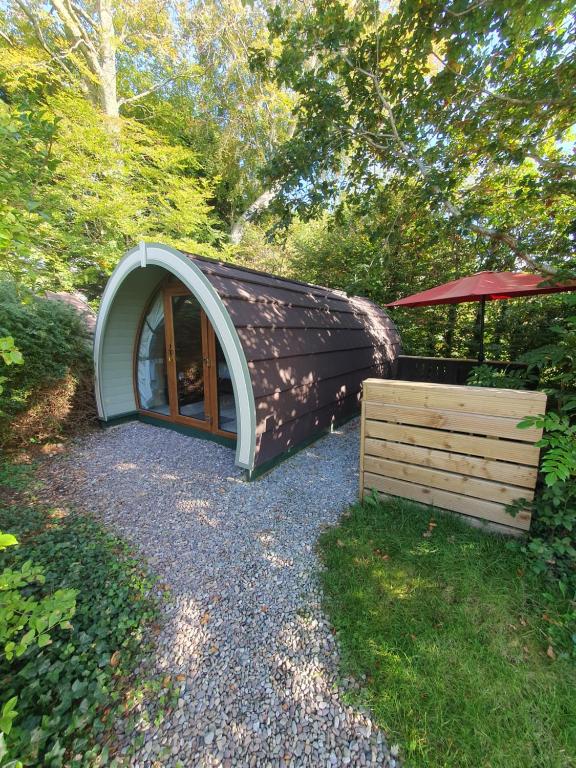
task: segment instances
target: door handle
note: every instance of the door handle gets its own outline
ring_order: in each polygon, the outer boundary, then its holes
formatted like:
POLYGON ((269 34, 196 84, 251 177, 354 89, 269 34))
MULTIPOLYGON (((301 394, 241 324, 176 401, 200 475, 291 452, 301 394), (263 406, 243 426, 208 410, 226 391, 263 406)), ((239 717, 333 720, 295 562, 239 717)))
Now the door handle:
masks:
POLYGON ((172 362, 173 358, 173 349, 172 344, 169 344, 168 349, 168 361, 171 362, 172 362))

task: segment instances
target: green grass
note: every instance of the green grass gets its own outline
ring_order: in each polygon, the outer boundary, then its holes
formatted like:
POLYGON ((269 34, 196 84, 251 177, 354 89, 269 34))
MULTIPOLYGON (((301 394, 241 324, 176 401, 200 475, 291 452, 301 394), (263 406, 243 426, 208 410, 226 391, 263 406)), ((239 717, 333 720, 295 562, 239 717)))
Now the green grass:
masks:
POLYGON ((343 673, 366 678, 354 700, 369 706, 391 744, 398 742, 406 765, 421 768, 565 768, 576 765, 576 670, 574 662, 558 653, 550 659, 549 619, 563 606, 543 602, 541 583, 524 571, 523 555, 511 549, 506 539, 474 529, 455 518, 401 500, 378 503, 372 500, 351 510, 338 527, 326 531, 319 545, 326 568, 323 575, 326 607, 340 639, 343 673))

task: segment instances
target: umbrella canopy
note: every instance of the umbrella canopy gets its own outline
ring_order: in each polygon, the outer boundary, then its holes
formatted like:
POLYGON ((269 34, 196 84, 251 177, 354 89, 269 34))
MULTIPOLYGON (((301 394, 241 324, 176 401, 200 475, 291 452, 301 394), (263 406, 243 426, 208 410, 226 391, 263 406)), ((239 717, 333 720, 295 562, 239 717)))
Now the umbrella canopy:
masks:
POLYGON ((528 273, 500 272, 484 271, 446 283, 436 287, 404 298, 397 301, 386 304, 387 307, 405 306, 414 307, 441 304, 450 304, 474 301, 507 299, 516 297, 576 290, 576 280, 555 284, 549 283, 543 284, 545 279, 541 276, 528 273))
POLYGON ((545 280, 542 276, 526 273, 484 271, 455 280, 385 305, 387 307, 414 307, 444 304, 454 304, 475 301, 480 301, 480 338, 479 363, 484 361, 483 339, 485 302, 489 300, 499 300, 532 295, 553 293, 565 291, 576 290, 576 280, 560 283, 554 283, 545 280))

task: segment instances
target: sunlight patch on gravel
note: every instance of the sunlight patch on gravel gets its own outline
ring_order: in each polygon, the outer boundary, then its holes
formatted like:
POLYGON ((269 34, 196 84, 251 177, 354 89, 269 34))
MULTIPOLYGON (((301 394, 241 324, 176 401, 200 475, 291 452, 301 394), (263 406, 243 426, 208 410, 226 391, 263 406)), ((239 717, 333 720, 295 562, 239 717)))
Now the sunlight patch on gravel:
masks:
MULTIPOLYGON (((75 442, 66 454, 52 458, 46 472, 67 477, 67 494, 76 504, 92 512, 133 544, 170 590, 170 599, 164 607, 165 621, 157 641, 157 670, 180 678, 180 693, 177 705, 159 726, 152 724, 144 730, 144 744, 129 761, 134 768, 190 766, 285 767, 394 766, 382 733, 372 724, 369 715, 344 704, 337 677, 338 653, 334 636, 322 610, 315 545, 322 528, 333 523, 357 495, 358 437, 357 421, 325 437, 254 482, 248 484, 235 464, 233 451, 217 444, 141 423, 133 422, 87 436, 75 442)), ((125 750, 136 735, 118 724, 120 746, 125 750)))

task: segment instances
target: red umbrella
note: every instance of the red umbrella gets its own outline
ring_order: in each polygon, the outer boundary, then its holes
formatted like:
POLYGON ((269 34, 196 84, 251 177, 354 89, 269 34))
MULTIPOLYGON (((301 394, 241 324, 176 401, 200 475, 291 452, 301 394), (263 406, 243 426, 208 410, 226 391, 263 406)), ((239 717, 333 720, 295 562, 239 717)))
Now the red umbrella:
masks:
POLYGON ((479 363, 484 361, 483 343, 485 303, 488 300, 498 300, 524 296, 576 290, 576 279, 563 283, 554 283, 550 280, 545 280, 542 276, 526 273, 484 271, 446 283, 436 287, 404 298, 386 305, 388 307, 406 306, 413 307, 443 304, 453 304, 474 301, 480 301, 480 342, 479 363))

